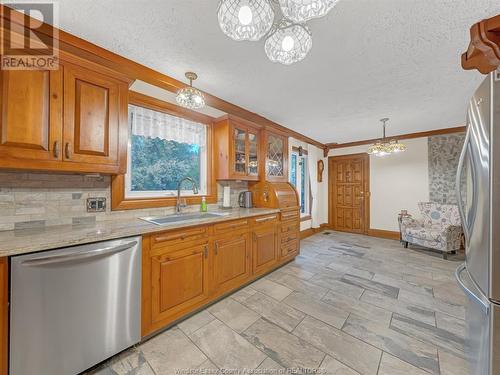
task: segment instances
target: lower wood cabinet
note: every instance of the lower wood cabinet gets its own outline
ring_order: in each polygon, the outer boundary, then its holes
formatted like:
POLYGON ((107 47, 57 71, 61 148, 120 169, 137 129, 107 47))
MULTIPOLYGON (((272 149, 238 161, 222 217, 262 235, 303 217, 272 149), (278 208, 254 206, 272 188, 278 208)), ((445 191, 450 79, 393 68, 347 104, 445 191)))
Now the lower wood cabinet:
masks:
POLYGON ((0 258, 0 375, 8 375, 8 316, 9 312, 8 303, 9 288, 8 263, 8 258, 0 258))
POLYGON ((224 295, 240 287, 292 259, 298 254, 298 237, 294 243, 292 239, 298 227, 298 223, 287 222, 290 229, 282 234, 278 213, 249 219, 242 219, 220 223, 210 226, 193 227, 151 234, 143 237, 142 272, 142 336, 147 336, 169 325, 224 295), (285 233, 290 239, 286 244, 289 249, 284 253, 285 247, 280 244, 285 233))
POLYGON ((268 225, 264 225, 253 229, 253 273, 258 275, 264 273, 270 269, 278 262, 277 235, 276 225, 272 224, 268 225))
MULTIPOLYGON (((160 251, 156 249, 153 254, 147 248, 143 255, 143 305, 143 315, 143 336, 164 326, 170 322, 180 317, 207 301, 209 294, 209 243, 187 243, 185 248, 179 249, 175 246, 172 250, 166 247, 160 251)), ((150 241, 145 241, 146 247, 150 241)))
POLYGON ((248 232, 228 236, 224 238, 214 240, 214 262, 213 273, 215 293, 219 294, 237 287, 241 285, 250 278, 251 274, 250 258, 251 254, 251 250, 250 237, 248 232))

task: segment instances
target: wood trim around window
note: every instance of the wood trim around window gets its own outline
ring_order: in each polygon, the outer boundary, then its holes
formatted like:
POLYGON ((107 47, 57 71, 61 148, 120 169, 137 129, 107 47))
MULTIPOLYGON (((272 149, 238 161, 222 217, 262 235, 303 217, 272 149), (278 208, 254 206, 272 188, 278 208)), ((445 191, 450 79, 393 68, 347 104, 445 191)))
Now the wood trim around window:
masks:
MULTIPOLYGON (((207 194, 205 195, 207 203, 217 203, 217 185, 214 170, 214 161, 213 118, 209 116, 185 109, 173 104, 166 102, 134 92, 129 92, 129 104, 135 105, 208 125, 207 126, 207 194)), ((121 210, 151 208, 175 206, 177 201, 177 197, 143 198, 125 198, 125 174, 113 176, 111 187, 111 210, 121 210)), ((188 205, 200 204, 202 195, 184 196, 183 197, 188 205)))

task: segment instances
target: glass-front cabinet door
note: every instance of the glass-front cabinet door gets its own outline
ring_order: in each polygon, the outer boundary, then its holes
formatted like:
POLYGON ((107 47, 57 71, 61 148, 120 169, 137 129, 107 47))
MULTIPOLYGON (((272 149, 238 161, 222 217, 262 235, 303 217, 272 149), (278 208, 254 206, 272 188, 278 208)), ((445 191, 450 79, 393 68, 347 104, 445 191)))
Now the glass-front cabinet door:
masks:
POLYGON ((247 148, 247 134, 246 130, 235 127, 233 131, 233 139, 234 143, 233 147, 234 151, 234 157, 233 161, 234 163, 233 170, 235 174, 242 175, 246 175, 247 157, 248 157, 247 148))
POLYGON ((258 142, 259 138, 257 132, 249 131, 248 134, 248 151, 249 149, 248 156, 249 161, 248 164, 248 175, 251 176, 258 177, 259 167, 259 144, 258 142))
POLYGON ((282 135, 269 132, 267 132, 266 137, 266 178, 268 181, 285 182, 288 180, 288 159, 287 155, 288 151, 288 138, 282 135))

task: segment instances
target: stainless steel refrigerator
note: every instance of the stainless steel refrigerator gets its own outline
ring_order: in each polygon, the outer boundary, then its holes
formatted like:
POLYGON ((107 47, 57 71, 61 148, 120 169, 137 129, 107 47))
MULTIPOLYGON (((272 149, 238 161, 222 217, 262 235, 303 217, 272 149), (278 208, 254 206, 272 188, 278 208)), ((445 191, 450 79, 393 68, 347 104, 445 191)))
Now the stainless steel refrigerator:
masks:
POLYGON ((469 299, 466 308, 466 351, 471 375, 500 375, 500 72, 496 71, 488 76, 480 86, 470 101, 467 113, 467 132, 458 168, 456 185, 460 211, 466 240, 466 262, 456 270, 456 279, 469 299))

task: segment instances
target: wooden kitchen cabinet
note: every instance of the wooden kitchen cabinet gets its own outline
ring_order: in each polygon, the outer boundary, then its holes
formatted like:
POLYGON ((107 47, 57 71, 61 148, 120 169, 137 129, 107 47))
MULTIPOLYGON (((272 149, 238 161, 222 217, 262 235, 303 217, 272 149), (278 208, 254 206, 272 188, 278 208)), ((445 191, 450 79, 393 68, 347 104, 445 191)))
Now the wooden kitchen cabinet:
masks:
POLYGON ((260 134, 260 127, 246 120, 240 119, 230 115, 227 115, 217 120, 214 124, 215 144, 215 150, 217 157, 217 163, 216 178, 220 180, 237 180, 256 181, 259 179, 261 159, 260 134))
POLYGON ((251 252, 251 248, 250 237, 248 232, 229 234, 222 238, 215 239, 214 244, 214 265, 213 269, 214 281, 214 285, 216 289, 216 293, 220 294, 233 289, 241 285, 250 278, 252 270, 250 262, 251 252))
POLYGON ((128 91, 128 84, 126 80, 83 67, 85 61, 78 60, 82 65, 62 61, 58 70, 49 71, 27 70, 0 71, 0 88, 2 92, 0 99, 0 168, 68 172, 107 173, 111 174, 124 173, 126 169, 126 154, 128 131, 127 95, 128 91))
POLYGON ((266 181, 275 182, 288 182, 288 138, 285 134, 264 130, 263 154, 265 155, 264 168, 266 181))
POLYGON ((0 75, 0 88, 2 92, 0 96, 0 166, 15 167, 11 160, 23 160, 27 162, 40 161, 48 162, 61 160, 62 156, 61 151, 62 135, 63 75, 62 70, 53 71, 47 70, 1 70, 0 75))
POLYGON ((64 160, 79 163, 102 165, 119 165, 119 150, 120 116, 121 110, 120 96, 126 95, 127 87, 120 81, 73 64, 65 64, 64 70, 64 160))
POLYGON ((209 296, 209 287, 208 244, 193 244, 182 249, 174 250, 165 249, 163 253, 152 255, 150 259, 150 280, 148 280, 151 296, 151 328, 160 327, 170 322, 206 301, 209 296))
POLYGON ((258 225, 252 229, 253 245, 252 253, 253 257, 253 274, 258 275, 262 274, 270 270, 278 262, 279 258, 277 242, 277 230, 276 223, 273 221, 265 224, 258 225))
POLYGON ((9 310, 8 305, 9 287, 8 264, 8 258, 0 258, 0 375, 8 375, 8 325, 9 317, 8 319, 9 310))

